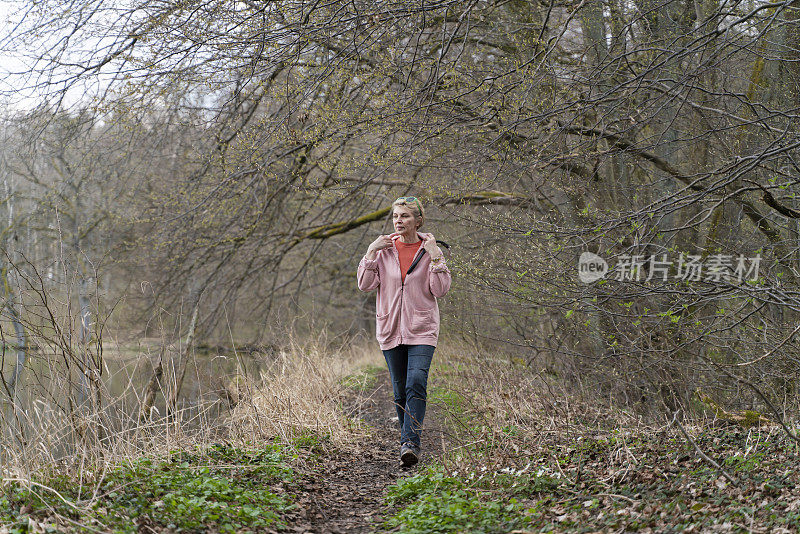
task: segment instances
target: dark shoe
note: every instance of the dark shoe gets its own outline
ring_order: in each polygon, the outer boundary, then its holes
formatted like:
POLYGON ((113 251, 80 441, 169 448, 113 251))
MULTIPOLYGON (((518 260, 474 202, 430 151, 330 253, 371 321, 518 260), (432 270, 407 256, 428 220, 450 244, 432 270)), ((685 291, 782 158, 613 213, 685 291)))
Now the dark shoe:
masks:
POLYGON ((401 447, 400 459, 403 467, 409 467, 414 465, 418 462, 419 452, 419 447, 409 441, 408 443, 404 443, 401 447))

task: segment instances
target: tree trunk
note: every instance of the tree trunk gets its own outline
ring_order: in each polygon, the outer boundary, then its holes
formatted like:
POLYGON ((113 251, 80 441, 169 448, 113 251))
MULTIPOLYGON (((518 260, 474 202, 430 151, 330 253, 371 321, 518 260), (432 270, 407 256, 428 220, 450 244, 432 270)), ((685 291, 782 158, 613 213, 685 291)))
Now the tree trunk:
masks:
POLYGON ((154 403, 155 399, 163 373, 163 358, 166 348, 166 344, 162 344, 159 356, 159 362, 153 370, 153 374, 148 384, 140 410, 139 420, 143 422, 152 418, 150 416, 154 403))
MULTIPOLYGON (((8 314, 14 327, 16 338, 16 360, 14 369, 11 378, 6 382, 13 402, 16 404, 16 387, 27 359, 27 349, 25 331, 20 319, 20 312, 18 309, 18 299, 10 281, 9 272, 12 267, 13 256, 8 256, 6 266, 2 272, 2 280, 4 291, 4 307, 8 314)), ((8 180, 4 180, 8 220, 9 229, 13 228, 13 205, 10 186, 8 180)))

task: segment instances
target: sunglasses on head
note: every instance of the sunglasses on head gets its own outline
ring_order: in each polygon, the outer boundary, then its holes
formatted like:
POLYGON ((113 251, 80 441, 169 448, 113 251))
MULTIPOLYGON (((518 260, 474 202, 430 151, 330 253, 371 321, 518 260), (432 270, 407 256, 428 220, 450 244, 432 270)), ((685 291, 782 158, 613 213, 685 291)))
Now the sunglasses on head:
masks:
POLYGON ((416 202, 417 204, 418 210, 419 208, 421 212, 421 206, 418 199, 416 197, 412 196, 404 196, 402 197, 398 197, 396 201, 395 202, 401 201, 408 202, 416 202))
POLYGON ((413 196, 404 196, 402 197, 398 197, 395 203, 398 202, 415 202, 417 203, 417 207, 421 214, 422 208, 417 198, 413 196))

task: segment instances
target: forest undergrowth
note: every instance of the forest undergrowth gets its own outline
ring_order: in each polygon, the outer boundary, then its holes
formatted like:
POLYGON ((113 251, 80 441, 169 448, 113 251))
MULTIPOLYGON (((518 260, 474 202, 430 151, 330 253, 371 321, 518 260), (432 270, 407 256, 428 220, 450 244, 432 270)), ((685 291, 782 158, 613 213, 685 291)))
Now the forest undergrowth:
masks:
POLYGON ((90 461, 65 458, 34 466, 4 465, 0 501, 0 532, 258 532, 303 530, 311 532, 690 532, 796 532, 800 526, 800 477, 797 473, 798 442, 778 426, 743 426, 697 413, 684 417, 664 413, 663 420, 647 420, 612 404, 596 402, 545 372, 533 372, 529 363, 480 350, 465 342, 447 341, 438 348, 429 379, 429 404, 421 465, 404 471, 397 466, 388 375, 370 344, 337 351, 316 343, 291 344, 258 379, 236 380, 239 401, 215 432, 168 447, 140 448, 138 454, 95 454, 90 461))

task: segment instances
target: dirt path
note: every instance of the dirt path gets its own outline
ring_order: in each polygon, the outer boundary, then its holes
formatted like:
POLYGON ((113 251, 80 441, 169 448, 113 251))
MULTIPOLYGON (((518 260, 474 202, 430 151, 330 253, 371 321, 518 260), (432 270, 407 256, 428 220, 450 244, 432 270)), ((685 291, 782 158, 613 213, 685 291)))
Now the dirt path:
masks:
POLYGON ((375 387, 363 393, 355 393, 344 408, 347 413, 368 423, 374 430, 372 438, 362 444, 352 455, 330 454, 323 459, 322 476, 317 480, 303 480, 302 485, 303 493, 298 504, 300 511, 291 523, 290 531, 319 534, 338 533, 364 533, 375 532, 384 518, 380 516, 387 487, 402 477, 412 475, 441 455, 443 448, 443 429, 437 416, 436 405, 429 403, 425 419, 422 440, 422 454, 418 465, 409 469, 400 468, 399 459, 399 432, 391 418, 396 414, 387 370, 377 374, 375 387))

